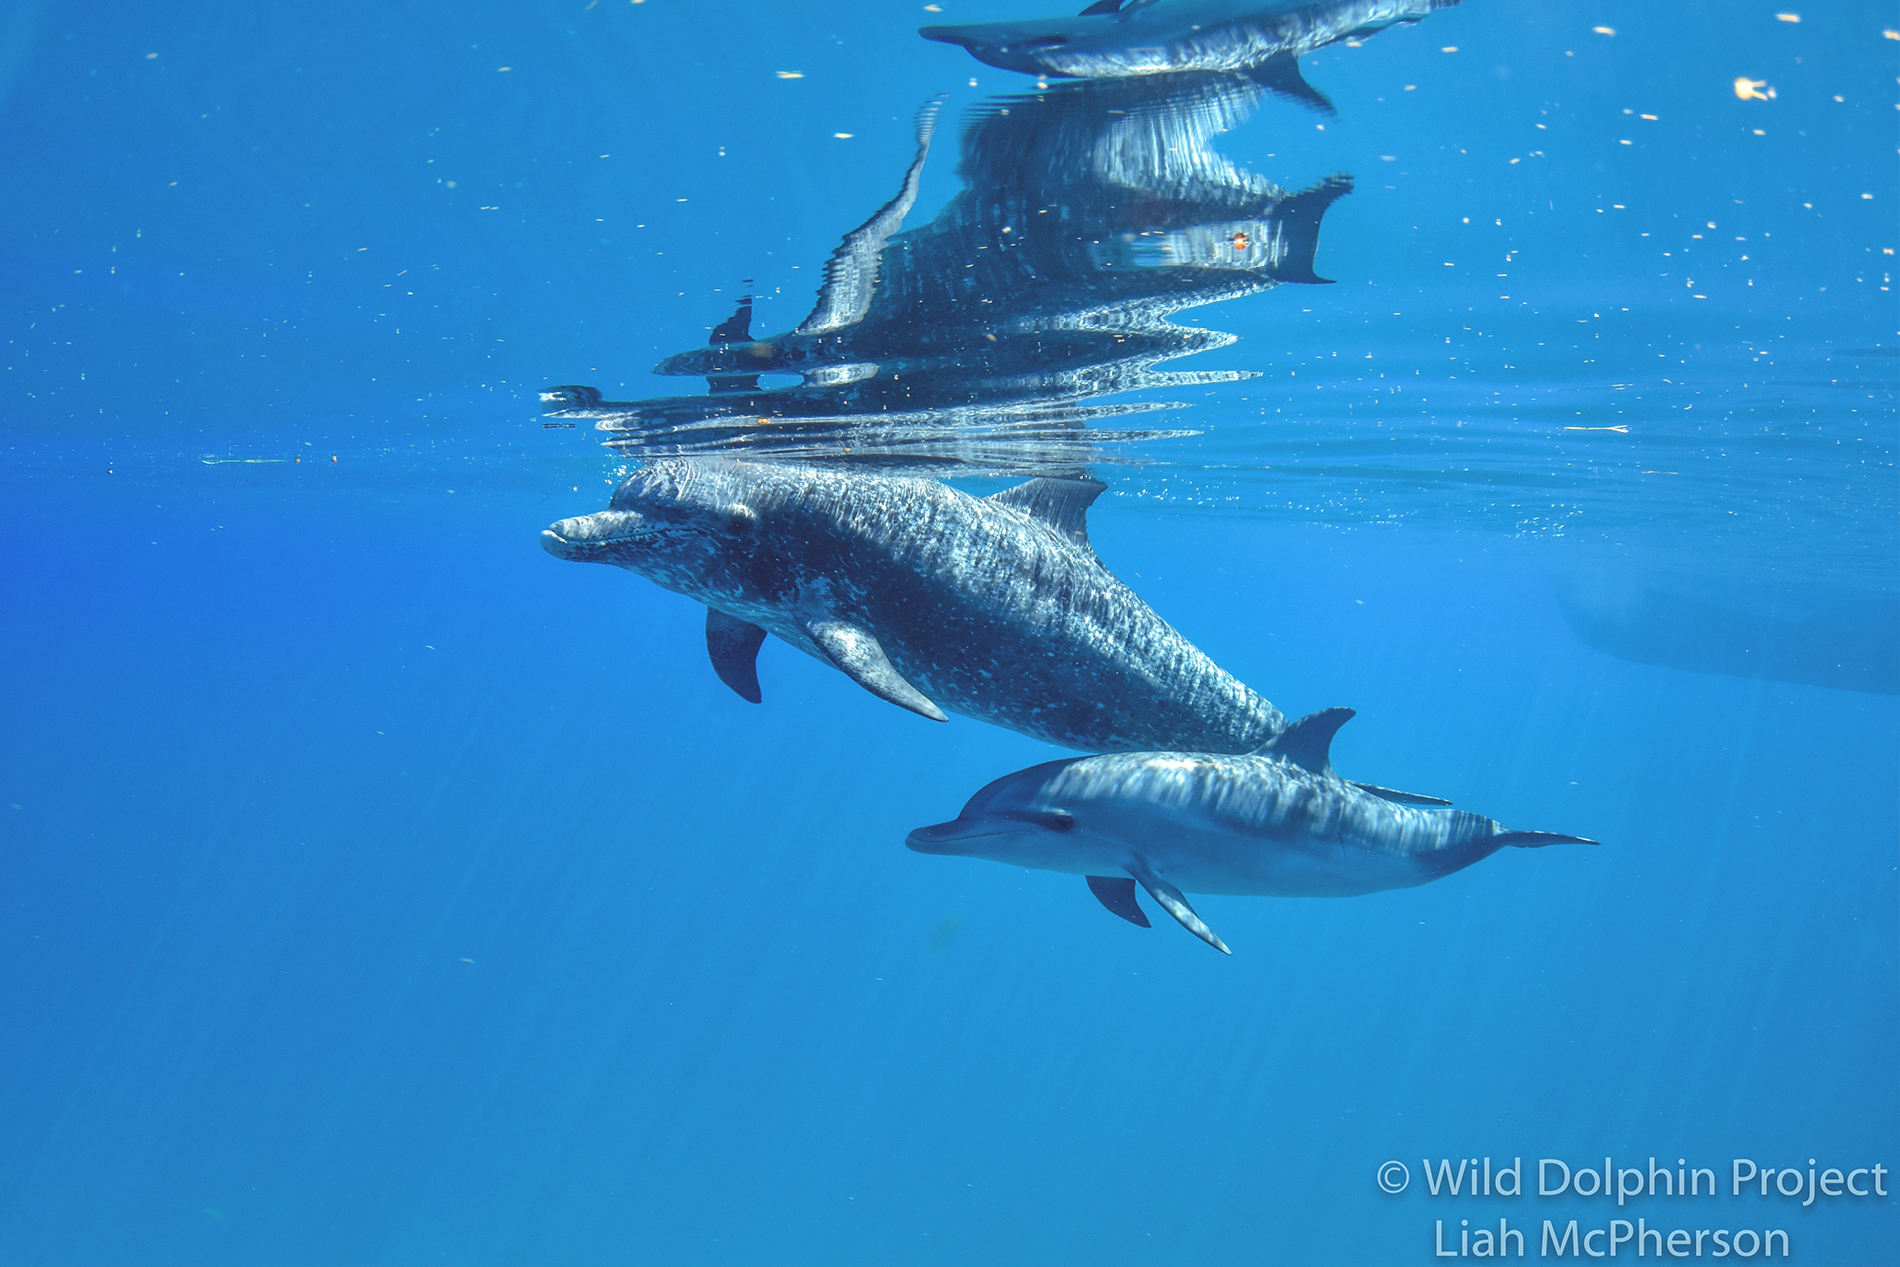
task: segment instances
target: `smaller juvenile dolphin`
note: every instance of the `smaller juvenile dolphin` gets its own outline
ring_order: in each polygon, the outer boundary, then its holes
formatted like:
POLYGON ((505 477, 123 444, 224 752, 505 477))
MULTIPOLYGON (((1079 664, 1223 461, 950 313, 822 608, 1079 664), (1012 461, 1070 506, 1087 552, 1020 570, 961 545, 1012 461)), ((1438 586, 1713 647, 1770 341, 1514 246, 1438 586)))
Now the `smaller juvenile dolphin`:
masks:
POLYGON ((1329 111, 1330 103, 1300 77, 1297 57, 1341 39, 1365 37, 1395 23, 1416 23, 1435 9, 1453 6, 1460 0, 1126 0, 1098 0, 1071 18, 920 28, 926 39, 961 45, 980 61, 999 68, 1049 76, 1103 78, 1186 71, 1246 72, 1263 84, 1329 111))
POLYGON ((1524 847, 1597 842, 1574 836, 1507 829, 1490 818, 1449 808, 1450 802, 1342 779, 1329 764, 1330 739, 1354 711, 1335 707, 1304 717, 1248 756, 1171 752, 1124 753, 1048 762, 998 779, 973 796, 956 820, 913 830, 905 843, 919 853, 981 857, 1018 866, 1084 875, 1092 892, 1111 912, 1144 928, 1150 925, 1134 897, 1136 883, 1188 930, 1224 954, 1232 952, 1189 906, 1183 891, 1234 895, 1343 896, 1421 885, 1476 863, 1506 845, 1524 847))

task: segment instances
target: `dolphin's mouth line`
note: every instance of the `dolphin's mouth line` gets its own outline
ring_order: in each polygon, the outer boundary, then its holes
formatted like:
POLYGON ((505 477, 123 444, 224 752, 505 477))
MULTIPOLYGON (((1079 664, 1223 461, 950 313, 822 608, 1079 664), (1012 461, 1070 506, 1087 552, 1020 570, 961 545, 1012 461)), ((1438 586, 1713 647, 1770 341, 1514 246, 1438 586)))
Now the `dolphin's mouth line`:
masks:
POLYGON ((648 545, 665 540, 672 525, 649 522, 619 527, 610 533, 584 533, 572 535, 560 531, 561 524, 552 525, 542 530, 541 539, 544 549, 565 558, 609 552, 619 547, 648 545))
POLYGON ((906 846, 920 852, 933 852, 934 847, 1020 833, 1023 828, 1013 825, 986 825, 980 830, 967 820, 960 819, 915 829, 906 836, 906 846))
POLYGON ((544 531, 547 536, 569 548, 608 547, 636 542, 658 534, 652 531, 626 533, 612 536, 592 537, 569 537, 549 529, 544 531))

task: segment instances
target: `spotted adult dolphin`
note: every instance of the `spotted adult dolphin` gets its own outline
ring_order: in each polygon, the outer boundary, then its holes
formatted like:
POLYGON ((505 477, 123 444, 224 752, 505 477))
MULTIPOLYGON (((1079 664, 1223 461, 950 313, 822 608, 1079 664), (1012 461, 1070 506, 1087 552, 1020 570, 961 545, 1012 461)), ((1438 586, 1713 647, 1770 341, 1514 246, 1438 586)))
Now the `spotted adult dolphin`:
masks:
POLYGON ((919 33, 927 39, 961 45, 979 60, 999 68, 1046 76, 1104 78, 1187 71, 1247 72, 1264 84, 1330 111, 1330 103, 1302 79, 1297 57, 1339 40, 1364 37, 1395 23, 1413 23, 1460 0, 1126 0, 1099 0, 1074 17, 1020 22, 925 26, 919 33))
POLYGON ((619 486, 607 511, 560 521, 542 533, 543 546, 556 557, 621 566, 708 605, 707 644, 717 676, 750 702, 762 699, 754 659, 768 632, 838 669, 879 697, 936 721, 953 711, 1072 749, 1097 752, 1173 747, 1236 754, 1256 748, 1285 727, 1283 714, 1188 642, 1106 568, 1088 545, 1084 513, 1104 486, 1091 480, 1036 479, 981 499, 932 480, 719 459, 675 459, 648 463, 619 486))
POLYGON ((1239 756, 1171 751, 1110 754, 1045 763, 998 779, 973 796, 956 820, 911 831, 906 844, 919 853, 982 857, 1018 866, 1084 875, 1092 892, 1111 912, 1142 927, 1150 926, 1135 898, 1137 884, 1189 931, 1225 954, 1229 948, 1191 908, 1184 893, 1301 896, 1345 896, 1420 885, 1474 864, 1501 848, 1597 843, 1577 836, 1510 830, 1488 817, 1449 808, 1451 802, 1345 780, 1330 767, 1331 737, 1354 711, 1336 707, 1301 718, 1253 753, 1239 756))

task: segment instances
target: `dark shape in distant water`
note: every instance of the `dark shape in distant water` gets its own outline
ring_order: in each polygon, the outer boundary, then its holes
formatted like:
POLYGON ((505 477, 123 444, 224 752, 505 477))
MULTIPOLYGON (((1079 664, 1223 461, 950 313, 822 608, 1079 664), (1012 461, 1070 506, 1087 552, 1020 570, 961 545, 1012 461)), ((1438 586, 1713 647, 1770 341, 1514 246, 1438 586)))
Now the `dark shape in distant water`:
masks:
POLYGON ((1141 927, 1150 926, 1136 899, 1136 884, 1188 930, 1224 954, 1229 949, 1191 907, 1185 893, 1294 896, 1348 896, 1421 885, 1479 862, 1501 848, 1597 843, 1578 836, 1509 830, 1488 817, 1450 808, 1447 801, 1343 780, 1330 765, 1330 741, 1354 711, 1338 707, 1308 715, 1247 756, 1174 751, 1110 754, 1045 763, 1001 778, 978 791, 955 820, 911 831, 906 844, 921 853, 978 857, 1020 866, 1085 876, 1091 891, 1109 911, 1141 927))
POLYGON ((1900 596, 1890 592, 1835 590, 1804 587, 1699 588, 1686 583, 1614 576, 1572 577, 1559 586, 1560 605, 1573 631, 1590 647, 1621 659, 1679 669, 1883 694, 1900 694, 1900 596))
POLYGON ((1069 748, 1098 752, 1175 746, 1218 752, 1246 752, 1279 732, 1285 719, 1273 705, 1232 677, 1180 635, 1103 565, 1088 544, 1084 514, 1104 486, 1092 481, 1036 479, 980 499, 933 480, 891 477, 852 470, 708 459, 651 461, 624 481, 607 511, 557 522, 543 533, 543 546, 558 558, 618 565, 708 605, 707 648, 718 676, 749 702, 761 699, 754 658, 767 632, 835 667, 876 696, 937 721, 951 710, 1069 748))
POLYGON ((1161 407, 1149 402, 1093 403, 1106 394, 1239 380, 1237 371, 1168 372, 1158 363, 1230 344, 1233 336, 1171 322, 1178 311, 1295 282, 1320 284, 1315 257, 1324 210, 1351 186, 1342 176, 1295 194, 1233 166, 1212 150, 1212 139, 1244 118, 1267 89, 1247 75, 1192 75, 1077 83, 986 103, 964 129, 961 175, 966 186, 928 225, 901 233, 935 132, 935 104, 920 115, 917 153, 895 197, 840 244, 811 314, 790 331, 754 339, 749 295, 706 346, 668 357, 656 372, 706 377, 711 394, 608 403, 592 387, 553 387, 542 395, 553 417, 592 420, 628 455, 735 451, 812 459, 880 457, 902 463, 1009 456, 998 469, 1078 471, 1104 439, 1085 425, 1094 419, 1161 407), (761 388, 760 375, 798 375, 794 385, 761 388))
POLYGON ((1101 0, 1072 17, 1015 22, 925 26, 919 33, 927 39, 960 45, 985 64, 1036 75, 1081 78, 1110 78, 1199 71, 1248 72, 1267 86, 1330 112, 1330 103, 1302 79, 1297 58, 1339 40, 1364 38, 1396 23, 1414 23, 1461 0, 1127 0, 1101 0))
POLYGON ((960 910, 949 915, 933 932, 926 943, 927 950, 934 955, 941 954, 949 948, 961 930, 965 918, 960 910))

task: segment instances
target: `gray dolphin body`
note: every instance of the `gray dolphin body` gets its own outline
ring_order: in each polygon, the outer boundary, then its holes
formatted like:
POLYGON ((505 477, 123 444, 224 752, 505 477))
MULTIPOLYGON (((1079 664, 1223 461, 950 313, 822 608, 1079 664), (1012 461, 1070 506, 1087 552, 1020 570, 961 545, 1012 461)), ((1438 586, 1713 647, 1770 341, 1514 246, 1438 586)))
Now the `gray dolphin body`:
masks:
POLYGON ((608 511, 561 521, 542 533, 544 547, 559 558, 619 565, 708 605, 707 642, 716 673, 745 699, 760 701, 755 656, 767 632, 836 667, 878 696, 937 721, 953 711, 1069 748, 1098 752, 1184 747, 1213 752, 1247 752, 1280 732, 1286 720, 1273 705, 1214 664, 1109 572, 1087 544, 1084 512, 1104 486, 1092 481, 1040 479, 979 499, 932 480, 726 460, 677 459, 649 463, 621 484, 608 511))
POLYGON ((999 779, 976 793, 956 820, 910 832, 908 847, 922 853, 979 857, 1021 866, 1087 876, 1090 889, 1110 911, 1145 928, 1149 925, 1135 898, 1136 883, 1195 935, 1226 954, 1229 949, 1188 905, 1183 892, 1244 895, 1343 896, 1421 885, 1481 861, 1502 847, 1596 842, 1573 836, 1510 830, 1488 817, 1449 808, 1450 802, 1344 780, 1329 765, 1330 738, 1353 710, 1329 709, 1296 722, 1254 753, 1240 756, 1179 752, 1122 753, 1046 763, 999 779))
POLYGON ((1114 77, 1185 71, 1263 71, 1272 86, 1328 109, 1325 99, 1303 82, 1296 67, 1298 56, 1342 39, 1364 37, 1393 24, 1418 22, 1434 10, 1455 5, 1460 0, 1133 0, 1118 7, 1114 0, 1102 0, 1070 18, 920 28, 924 38, 961 45, 985 64, 1033 74, 1086 78, 1114 77))

